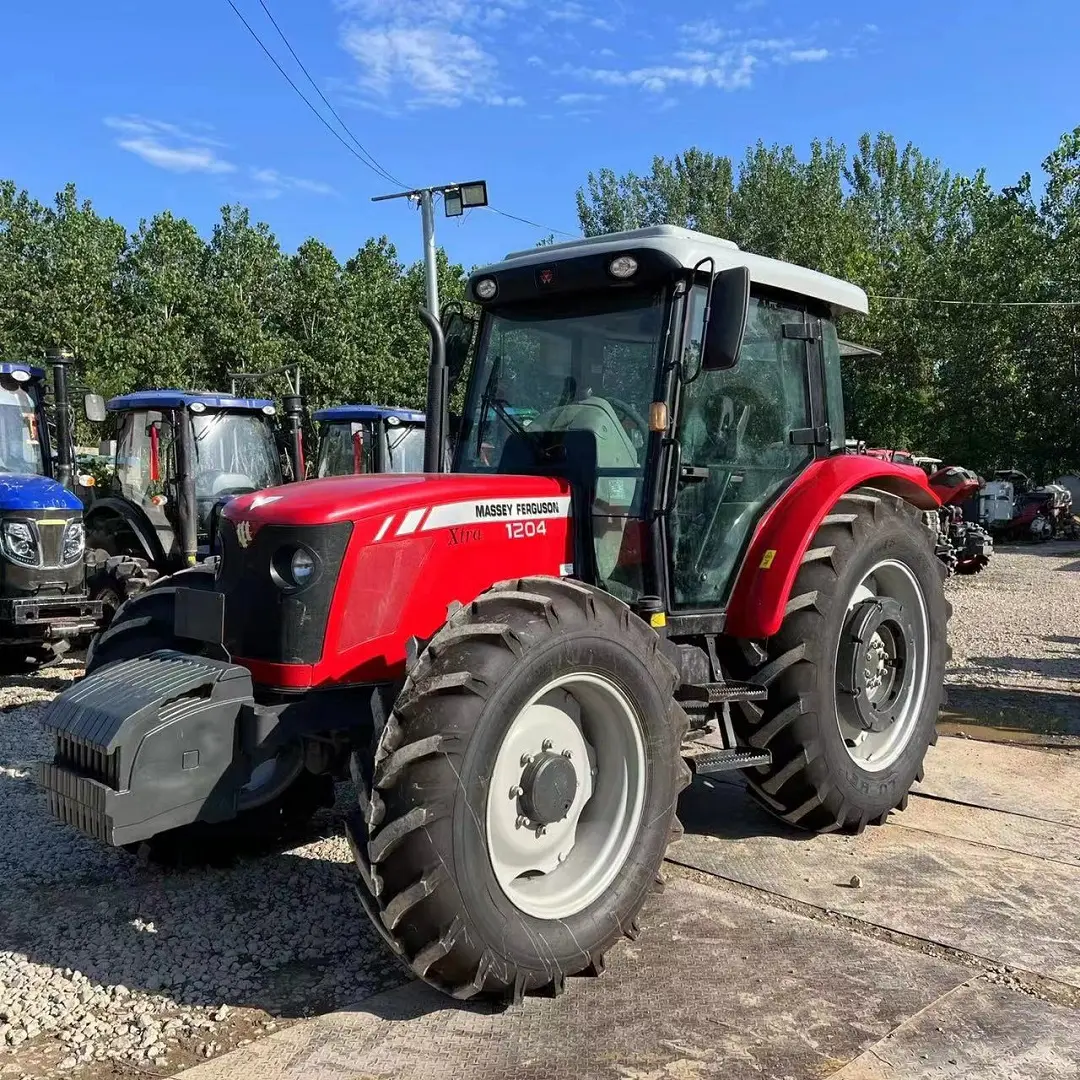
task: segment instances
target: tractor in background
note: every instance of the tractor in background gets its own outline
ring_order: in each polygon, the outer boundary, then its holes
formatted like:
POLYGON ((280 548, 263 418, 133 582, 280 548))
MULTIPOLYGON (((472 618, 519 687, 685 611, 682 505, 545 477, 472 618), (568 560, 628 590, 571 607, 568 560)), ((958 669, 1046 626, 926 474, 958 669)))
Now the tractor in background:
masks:
POLYGON ((357 404, 343 404, 315 411, 313 415, 318 434, 318 454, 315 477, 339 476, 391 472, 422 472, 424 460, 424 414, 416 410, 357 404))
POLYGON ((106 406, 115 426, 115 451, 108 483, 90 488, 85 516, 90 565, 88 585, 91 598, 102 605, 101 629, 107 627, 122 603, 160 578, 184 570, 189 588, 213 582, 213 564, 198 566, 214 554, 217 519, 222 505, 231 498, 284 483, 283 457, 292 476, 304 476, 300 399, 287 400, 287 431, 283 433, 276 424, 277 409, 272 401, 217 393, 165 389, 139 391, 111 399, 106 406))
POLYGON ((951 564, 950 569, 956 573, 966 575, 978 573, 987 566, 993 553, 993 541, 989 531, 978 522, 979 493, 983 482, 978 475, 960 466, 934 467, 942 465, 940 459, 916 458, 929 473, 929 484, 942 502, 939 512, 941 538, 949 549, 944 556, 951 564))
POLYGON ((448 338, 435 312, 420 311, 432 339, 423 473, 333 476, 234 498, 221 509, 222 554, 211 589, 156 584, 130 601, 98 642, 85 679, 53 700, 42 717, 54 750, 37 772, 52 815, 109 845, 154 849, 185 836, 265 835, 293 827, 331 794, 334 777, 352 777, 357 800, 347 819, 362 908, 390 950, 419 977, 457 999, 560 992, 571 975, 598 975, 617 940, 639 936, 642 904, 659 885, 666 848, 680 836, 677 799, 692 777, 742 769, 750 792, 772 813, 803 830, 857 833, 903 809, 935 736, 946 658, 945 570, 932 549, 940 501, 921 470, 846 452, 836 318, 868 310, 861 288, 682 228, 659 226, 521 251, 470 275, 467 296, 481 312, 465 365, 464 405, 456 426, 448 422, 448 338), (445 430, 453 426, 453 468, 444 472, 445 430))
POLYGON ((75 481, 73 440, 67 376, 74 357, 66 350, 54 349, 47 354, 53 375, 53 409, 48 408, 45 369, 29 364, 0 362, 0 674, 12 674, 53 663, 69 649, 72 640, 94 628, 100 616, 100 604, 88 596, 85 585, 85 535, 81 503, 72 490, 75 481))
POLYGON ((1037 485, 1029 476, 1015 469, 997 470, 992 479, 983 485, 980 495, 980 516, 988 531, 1006 540, 1027 540, 1043 542, 1060 537, 1072 537, 1078 532, 1072 506, 1072 496, 1068 488, 1059 484, 1037 485))

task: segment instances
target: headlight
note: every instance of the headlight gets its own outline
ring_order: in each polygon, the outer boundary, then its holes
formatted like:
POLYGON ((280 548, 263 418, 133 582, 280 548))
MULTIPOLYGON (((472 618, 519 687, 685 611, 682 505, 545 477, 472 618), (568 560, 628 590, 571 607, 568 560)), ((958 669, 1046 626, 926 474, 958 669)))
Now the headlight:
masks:
POLYGON ((311 555, 303 549, 299 549, 293 554, 290 564, 290 574, 296 586, 303 587, 309 583, 315 572, 315 562, 311 555))
POLYGON ((631 256, 627 255, 618 256, 611 260, 608 267, 609 271, 613 277, 624 280, 632 277, 638 268, 637 260, 631 256))
POLYGON ((477 282, 475 286, 475 294, 481 300, 490 300, 494 298, 498 291, 498 286, 495 278, 484 278, 477 282))
POLYGON ((39 563, 39 550, 36 536, 29 523, 20 521, 5 521, 3 525, 2 537, 4 550, 11 560, 24 565, 35 566, 39 563))
POLYGON ((85 530, 82 521, 70 521, 66 527, 63 542, 63 560, 65 564, 70 564, 79 560, 83 555, 85 548, 85 530))

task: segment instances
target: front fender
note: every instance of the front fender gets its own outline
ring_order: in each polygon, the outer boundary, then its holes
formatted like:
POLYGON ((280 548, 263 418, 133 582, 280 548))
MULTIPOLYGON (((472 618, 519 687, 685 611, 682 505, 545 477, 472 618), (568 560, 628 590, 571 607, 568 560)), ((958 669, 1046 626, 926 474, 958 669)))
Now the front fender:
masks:
POLYGON ((96 526, 104 526, 107 521, 118 521, 133 534, 145 558, 154 566, 162 566, 166 559, 166 555, 153 524, 143 510, 126 499, 108 497, 94 501, 84 514, 84 519, 88 537, 92 534, 96 526))
POLYGON ((922 510, 935 510, 942 502, 929 486, 925 472, 917 467, 898 465, 862 455, 839 455, 813 462, 779 497, 761 519, 739 570, 727 609, 726 633, 743 638, 766 638, 778 632, 803 557, 825 517, 843 495, 858 487, 870 486, 902 498, 922 510))

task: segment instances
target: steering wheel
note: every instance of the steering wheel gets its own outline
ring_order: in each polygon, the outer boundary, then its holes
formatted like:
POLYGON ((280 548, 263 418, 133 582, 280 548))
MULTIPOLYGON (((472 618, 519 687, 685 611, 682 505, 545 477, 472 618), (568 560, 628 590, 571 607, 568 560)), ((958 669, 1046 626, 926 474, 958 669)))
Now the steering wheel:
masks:
POLYGON ((649 427, 647 422, 635 408, 621 399, 605 396, 604 400, 608 402, 616 413, 620 415, 620 419, 626 418, 632 421, 640 430, 643 444, 648 440, 649 427))

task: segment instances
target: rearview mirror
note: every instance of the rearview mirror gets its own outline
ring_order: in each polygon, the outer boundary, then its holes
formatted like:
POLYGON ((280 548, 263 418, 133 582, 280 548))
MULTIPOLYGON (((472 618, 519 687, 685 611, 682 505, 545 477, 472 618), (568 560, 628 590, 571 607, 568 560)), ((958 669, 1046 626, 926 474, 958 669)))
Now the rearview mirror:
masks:
POLYGON ((738 266, 719 272, 714 278, 706 328, 702 364, 703 370, 723 370, 732 368, 737 364, 745 331, 749 306, 750 276, 748 267, 738 266))
POLYGON ((106 418, 106 412, 104 400, 101 395, 94 393, 87 393, 84 397, 84 413, 86 418, 89 422, 98 423, 103 422, 106 418))

